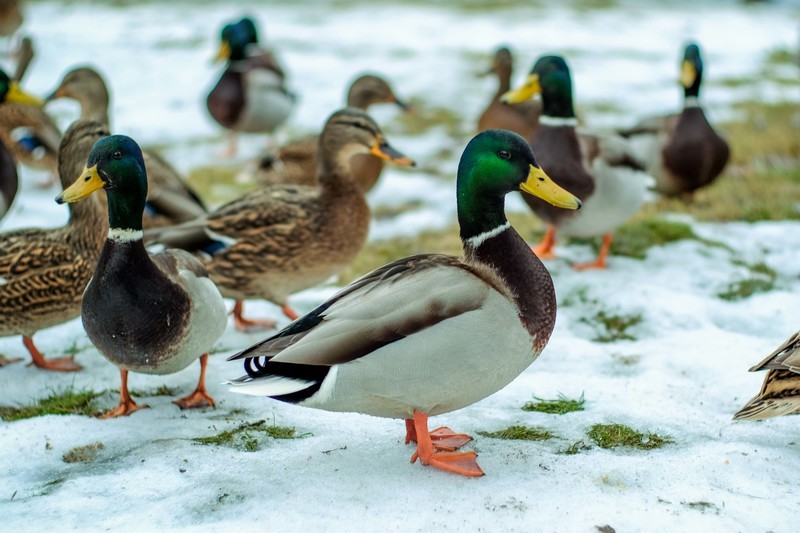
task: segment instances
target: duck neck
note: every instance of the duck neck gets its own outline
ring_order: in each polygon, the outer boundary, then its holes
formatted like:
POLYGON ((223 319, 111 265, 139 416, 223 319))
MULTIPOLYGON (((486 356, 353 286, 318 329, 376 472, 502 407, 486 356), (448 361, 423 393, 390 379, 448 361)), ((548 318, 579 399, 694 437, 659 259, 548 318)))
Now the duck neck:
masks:
POLYGON ((81 106, 81 120, 94 120, 106 125, 109 126, 108 107, 109 104, 107 95, 105 98, 99 96, 96 98, 82 98, 78 100, 81 106))
POLYGON ((113 234, 120 235, 138 235, 141 240, 142 228, 142 217, 145 205, 146 191, 140 195, 127 194, 123 191, 118 191, 116 188, 107 190, 108 205, 109 237, 113 234))
POLYGON ((556 299, 552 280, 545 267, 515 230, 507 222, 493 230, 466 239, 462 236, 465 258, 468 263, 488 268, 500 279, 517 309, 521 322, 533 339, 534 349, 537 354, 543 350, 551 335, 555 324, 556 299))
POLYGON ((512 88, 510 83, 512 75, 512 69, 511 65, 503 65, 498 68, 497 72, 498 82, 498 90, 496 94, 496 99, 500 99, 501 96, 506 93, 512 88))

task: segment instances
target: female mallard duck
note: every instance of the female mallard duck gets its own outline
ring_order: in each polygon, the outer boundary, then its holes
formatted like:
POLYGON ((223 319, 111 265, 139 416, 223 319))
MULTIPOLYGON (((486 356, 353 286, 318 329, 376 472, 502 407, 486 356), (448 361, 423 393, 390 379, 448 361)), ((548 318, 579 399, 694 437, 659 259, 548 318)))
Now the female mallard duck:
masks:
MULTIPOLYGON (((53 121, 42 109, 43 102, 38 98, 28 94, 20 98, 12 100, 7 98, 0 105, 0 141, 10 150, 16 161, 30 167, 51 172, 55 175, 58 171, 56 156, 62 135, 53 121)), ((18 85, 11 80, 5 72, 0 69, 0 87, 13 87, 17 91, 18 85)))
POLYGON ((144 406, 137 405, 128 392, 127 377, 129 371, 153 374, 167 374, 179 371, 199 357, 201 365, 200 379, 194 392, 175 402, 182 408, 213 406, 215 401, 206 393, 204 381, 208 352, 224 331, 227 319, 224 301, 199 260, 182 250, 169 250, 150 256, 144 246, 142 238, 142 219, 147 193, 147 176, 140 148, 130 137, 114 135, 96 141, 79 179, 56 198, 58 203, 79 201, 102 187, 107 192, 109 231, 93 276, 84 293, 81 310, 82 322, 90 340, 105 357, 120 368, 121 382, 119 406, 105 414, 104 418, 128 415, 144 406))
MULTIPOLYGON (((255 173, 255 179, 260 183, 267 185, 286 183, 301 185, 315 185, 318 153, 319 135, 312 135, 282 146, 277 152, 259 158, 258 167, 255 173)), ((388 82, 382 78, 374 75, 362 75, 351 84, 347 97, 347 106, 365 111, 373 104, 384 103, 394 103, 406 112, 411 108, 397 97, 388 82)), ((384 159, 370 154, 362 154, 351 157, 352 174, 365 192, 371 190, 379 178, 384 166, 384 159)))
MULTIPOLYGON (((21 229, 0 234, 0 336, 20 335, 32 358, 32 364, 45 370, 74 371, 82 368, 71 358, 45 359, 33 343, 32 337, 37 331, 68 321, 80 315, 83 293, 93 273, 106 232, 105 218, 101 205, 94 200, 70 207, 69 221, 65 226, 54 229, 21 229)), ((59 175, 64 186, 68 186, 80 170, 95 141, 108 134, 103 125, 92 121, 78 121, 69 128, 62 141, 59 153, 59 175)))
POLYGON ((484 75, 494 74, 498 80, 498 89, 488 106, 478 120, 478 131, 484 131, 490 129, 505 129, 513 131, 528 139, 533 138, 539 123, 540 103, 536 101, 528 100, 515 104, 504 103, 500 98, 509 91, 513 68, 513 60, 511 51, 505 47, 499 47, 495 53, 491 67, 484 75))
POLYGON ((483 475, 473 452, 450 453, 472 439, 444 428, 428 432, 427 416, 442 414, 468 406, 500 390, 527 368, 545 348, 555 323, 556 303, 551 275, 504 217, 504 196, 519 188, 566 209, 579 209, 581 201, 551 182, 539 165, 528 143, 514 132, 491 130, 479 134, 467 145, 458 167, 456 195, 464 258, 433 254, 419 255, 397 260, 364 276, 280 332, 230 358, 244 359, 247 375, 232 382, 234 392, 268 396, 283 401, 334 411, 358 412, 375 416, 406 419, 406 442, 414 440, 419 445, 411 460, 420 459, 423 464, 469 476, 483 475))
POLYGON ((603 236, 603 243, 597 259, 592 262, 574 265, 576 269, 606 268, 605 262, 612 240, 612 232, 641 208, 653 179, 643 172, 625 140, 617 136, 576 132, 577 121, 573 108, 570 70, 561 56, 543 56, 535 64, 530 75, 522 87, 505 95, 504 99, 512 103, 526 100, 535 94, 541 94, 542 110, 538 132, 529 142, 556 183, 572 192, 585 203, 580 213, 565 213, 530 195, 523 192, 523 198, 535 213, 549 225, 544 240, 533 250, 541 258, 553 258, 556 227, 561 234, 579 237, 603 236))
POLYGON ((648 171, 656 178, 658 191, 666 195, 690 194, 700 188, 708 185, 720 175, 727 163, 730 151, 727 142, 717 134, 708 121, 699 103, 699 93, 703 70, 703 65, 698 44, 691 43, 685 48, 680 77, 680 82, 684 90, 684 108, 680 114, 649 119, 630 129, 619 132, 631 141, 639 159, 646 162, 648 171))
MULTIPOLYGON (((161 226, 179 223, 194 219, 206 213, 205 206, 197 194, 180 176, 175 169, 154 152, 144 150, 143 155, 149 182, 144 222, 145 227, 161 226)), ((79 102, 81 109, 81 119, 99 121, 110 126, 108 113, 110 100, 106 82, 97 71, 89 67, 77 67, 66 74, 57 88, 47 97, 47 101, 63 98, 70 98, 79 102)))
POLYGON ((274 327, 274 322, 249 320, 242 317, 242 299, 263 298, 281 306, 286 316, 293 320, 298 316, 288 305, 288 295, 314 286, 335 275, 351 263, 363 246, 368 233, 370 214, 363 191, 353 178, 349 158, 356 154, 372 154, 402 165, 412 165, 412 161, 389 146, 374 121, 364 112, 347 108, 335 113, 329 118, 320 137, 320 162, 317 173, 318 186, 275 185, 257 190, 229 203, 200 219, 170 228, 161 228, 148 233, 148 240, 193 251, 202 250, 208 254, 205 264, 211 277, 225 296, 238 300, 233 312, 235 326, 241 331, 249 327, 274 327))
POLYGON ((227 65, 220 79, 207 98, 207 109, 215 121, 232 132, 227 153, 230 157, 236 153, 235 132, 270 133, 287 119, 294 106, 296 98, 285 86, 285 74, 272 53, 260 47, 254 21, 246 17, 239 22, 226 25, 221 32, 221 47, 216 60, 228 60, 227 65))
POLYGON ((800 331, 793 335, 765 359, 750 369, 751 372, 764 370, 768 370, 759 394, 752 399, 734 415, 734 419, 759 420, 787 414, 800 414, 800 331))

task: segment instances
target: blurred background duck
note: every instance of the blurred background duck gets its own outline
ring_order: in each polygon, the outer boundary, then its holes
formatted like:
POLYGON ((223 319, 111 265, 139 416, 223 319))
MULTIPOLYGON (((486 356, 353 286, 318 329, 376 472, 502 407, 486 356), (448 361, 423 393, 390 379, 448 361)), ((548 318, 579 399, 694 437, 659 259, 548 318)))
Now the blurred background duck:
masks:
MULTIPOLYGON (((19 186, 16 162, 12 154, 5 144, 0 141, 0 220, 4 217, 9 211, 18 191, 19 186)), ((17 83, 9 79, 6 73, 0 69, 0 109, 8 103, 16 103, 37 102, 36 97, 22 91, 17 83)))
MULTIPOLYGON (((319 140, 319 135, 311 135, 283 146, 275 153, 268 154, 260 158, 253 178, 260 183, 268 185, 280 183, 289 183, 303 185, 317 185, 316 176, 319 140)), ((389 103, 397 105, 401 110, 408 112, 411 108, 396 96, 390 84, 382 77, 371 74, 365 74, 355 79, 349 87, 346 103, 348 107, 366 111, 374 104, 389 103)), ((370 154, 352 156, 351 163, 353 176, 365 192, 371 190, 379 178, 384 166, 384 159, 370 154)))
POLYGON ((800 413, 800 332, 797 332, 762 361, 750 369, 751 372, 768 370, 759 393, 734 415, 734 420, 760 420, 777 416, 800 413))
MULTIPOLYGON (((51 178, 57 176, 57 154, 62 135, 56 124, 42 108, 44 101, 27 93, 23 99, 6 100, 0 104, 0 142, 4 143, 14 157, 17 162, 35 169, 47 171, 51 174, 51 178)), ((18 84, 12 81, 4 71, 0 71, 0 87, 8 85, 18 89, 18 84)))
MULTIPOLYGON (((144 222, 145 227, 165 226, 192 220, 206 213, 206 208, 199 196, 185 181, 176 170, 159 155, 151 150, 144 150, 143 155, 149 182, 144 222)), ((80 118, 84 120, 96 120, 110 126, 109 113, 110 98, 107 85, 102 76, 92 67, 77 67, 66 73, 59 85, 47 98, 48 102, 56 99, 65 98, 76 100, 80 105, 81 111, 80 118)), ((101 202, 105 204, 105 198, 100 194, 101 202)))
POLYGON ((631 141, 638 158, 646 163, 648 171, 656 178, 658 191, 666 195, 691 195, 695 190, 709 185, 722 173, 729 159, 730 153, 728 144, 710 125, 699 102, 700 87, 703 75, 703 63, 699 47, 696 43, 690 43, 685 48, 679 79, 684 91, 684 108, 679 114, 650 118, 629 129, 619 132, 631 141))
POLYGON ((497 78, 498 84, 497 90, 491 101, 478 120, 478 131, 484 131, 490 129, 504 129, 516 132, 527 139, 532 139, 538 126, 541 104, 538 100, 526 100, 513 104, 502 101, 501 97, 511 89, 511 79, 513 72, 513 57, 510 49, 506 47, 500 47, 495 52, 491 67, 484 75, 494 74, 497 78))
MULTIPOLYGON (((32 364, 44 370, 75 371, 81 368, 71 357, 45 359, 35 346, 32 337, 38 331, 68 321, 80 315, 82 298, 86 287, 93 274, 107 231, 106 217, 103 208, 95 198, 82 204, 69 207, 69 220, 65 226, 53 229, 21 229, 0 234, 0 336, 20 335, 32 358, 32 364)), ((61 143, 59 153, 59 175, 64 188, 78 176, 95 141, 109 134, 103 125, 94 121, 78 121, 69 128, 61 143)))
POLYGON ((356 412, 380 417, 406 419, 406 443, 417 442, 417 450, 410 460, 465 476, 482 476, 475 452, 453 452, 472 438, 445 428, 428 430, 428 417, 464 408, 502 389, 528 367, 545 348, 555 325, 556 301, 551 276, 503 214, 505 195, 521 188, 564 209, 579 209, 580 201, 550 181, 523 137, 505 130, 491 130, 477 135, 465 148, 458 167, 456 193, 463 258, 437 254, 426 254, 398 259, 362 277, 280 332, 230 358, 244 359, 247 375, 232 382, 232 390, 331 411, 356 412))
POLYGON ((142 238, 142 219, 147 193, 147 177, 141 151, 133 139, 118 134, 97 140, 78 179, 57 197, 56 202, 94 201, 93 191, 104 188, 108 197, 108 233, 90 283, 86 288, 81 307, 82 322, 89 338, 101 354, 120 368, 121 385, 119 406, 104 414, 103 418, 125 416, 146 406, 136 404, 127 388, 128 371, 162 375, 177 372, 199 358, 201 370, 197 387, 191 394, 174 402, 182 408, 214 406, 214 401, 206 390, 204 381, 209 351, 224 331, 227 319, 224 301, 199 260, 182 250, 169 250, 150 256, 144 246, 142 238))
POLYGON ((169 228, 155 229, 146 238, 170 246, 203 252, 207 255, 205 263, 211 277, 225 296, 236 299, 233 315, 237 330, 274 327, 274 321, 245 319, 242 315, 243 300, 249 298, 266 299, 282 307, 283 313, 293 321, 298 315, 288 306, 288 296, 326 281, 349 265, 365 244, 371 215, 362 188, 353 177, 350 162, 351 157, 358 154, 372 154, 401 165, 412 165, 412 161, 395 150, 387 143, 376 123, 364 112, 349 107, 334 113, 328 120, 319 139, 317 186, 279 185, 261 188, 222 206, 198 220, 169 228))
POLYGON ((556 231, 563 235, 581 237, 603 236, 602 245, 595 261, 573 265, 576 269, 605 268, 613 231, 639 210, 653 184, 653 178, 643 172, 643 165, 637 159, 625 139, 616 135, 576 131, 577 121, 573 107, 572 84, 569 68, 563 57, 552 55, 539 58, 522 87, 506 94, 502 99, 511 103, 524 101, 541 93, 542 109, 537 132, 529 141, 544 168, 556 183, 575 194, 585 205, 579 212, 566 212, 523 192, 522 196, 537 216, 548 225, 543 241, 533 249, 543 259, 553 258, 556 231))
POLYGON ((284 71, 272 53, 259 45, 258 33, 254 21, 247 16, 237 22, 225 25, 221 33, 221 46, 216 60, 227 60, 227 64, 219 80, 207 97, 207 108, 214 121, 230 131, 230 141, 225 155, 232 156, 236 154, 236 132, 270 133, 285 122, 295 105, 296 97, 286 88, 284 71))
POLYGON ((0 37, 10 37, 22 26, 24 19, 19 0, 0 0, 0 37))

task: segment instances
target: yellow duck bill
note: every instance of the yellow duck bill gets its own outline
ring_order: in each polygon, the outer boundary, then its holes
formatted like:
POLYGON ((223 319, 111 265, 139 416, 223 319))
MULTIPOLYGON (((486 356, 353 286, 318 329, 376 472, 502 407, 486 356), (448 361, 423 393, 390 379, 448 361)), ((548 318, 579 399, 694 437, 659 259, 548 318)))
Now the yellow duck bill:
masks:
POLYGON ((75 182, 56 197, 56 202, 59 204, 76 202, 87 197, 92 193, 105 185, 97 170, 97 165, 90 167, 85 167, 80 176, 75 182))
POLYGON ((693 85, 697 75, 696 67, 689 61, 683 61, 679 80, 682 86, 687 89, 693 85))
POLYGON ((529 75, 524 84, 516 89, 507 92, 501 96, 501 101, 506 103, 513 104, 521 103, 529 100, 535 96, 542 93, 538 74, 529 75))
POLYGON ((25 104, 39 106, 43 106, 45 102, 38 97, 22 90, 17 82, 12 81, 9 86, 9 89, 6 97, 7 101, 21 104, 25 104))
POLYGON ((520 185, 520 189, 525 192, 541 199, 555 206, 560 208, 576 210, 581 208, 582 204, 579 199, 558 185, 540 168, 531 165, 529 174, 527 180, 520 185))

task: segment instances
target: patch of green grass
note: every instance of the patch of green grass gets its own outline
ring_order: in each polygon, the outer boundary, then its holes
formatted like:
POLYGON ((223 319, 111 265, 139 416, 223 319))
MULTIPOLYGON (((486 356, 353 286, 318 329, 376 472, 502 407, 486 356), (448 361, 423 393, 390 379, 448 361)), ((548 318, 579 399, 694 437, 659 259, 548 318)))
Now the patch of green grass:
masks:
POLYGON ((525 411, 562 415, 571 412, 584 411, 585 398, 583 394, 577 399, 571 399, 560 393, 557 399, 545 399, 534 397, 535 401, 526 403, 520 408, 525 411))
POLYGON ((707 512, 713 512, 718 515, 720 509, 714 504, 710 502, 704 501, 697 501, 695 502, 682 502, 680 503, 690 509, 697 510, 704 514, 707 512))
POLYGON ((574 455, 592 448, 588 445, 582 440, 578 440, 566 448, 558 452, 559 454, 570 455, 574 455))
POLYGON ((291 439, 298 438, 305 435, 297 435, 296 428, 272 425, 268 426, 264 419, 253 423, 245 423, 234 429, 225 431, 213 436, 193 438, 192 441, 204 445, 226 446, 249 452, 257 451, 263 447, 266 437, 277 439, 291 439))
POLYGON ((731 148, 731 162, 735 165, 750 165, 755 162, 764 162, 777 157, 796 161, 800 156, 800 136, 795 122, 799 106, 794 102, 766 104, 756 101, 746 101, 734 104, 734 109, 740 113, 740 118, 719 125, 717 129, 727 138, 731 148))
POLYGON ((102 394, 91 390, 85 390, 77 391, 70 387, 62 392, 55 392, 31 405, 25 406, 0 406, 0 418, 6 421, 13 421, 47 415, 70 415, 74 414, 86 416, 94 416, 98 411, 93 401, 102 394))
POLYGON ((166 385, 162 385, 154 389, 146 390, 133 390, 133 389, 129 391, 132 396, 143 397, 171 396, 176 396, 176 390, 166 385))
POLYGON ((94 461, 99 451, 105 448, 105 445, 101 442, 95 442, 95 443, 74 448, 65 453, 62 457, 62 460, 66 463, 74 463, 81 462, 86 463, 94 461))
POLYGON ((601 309, 591 318, 583 317, 579 321, 592 325, 598 330, 596 335, 592 340, 596 342, 607 343, 623 340, 636 340, 636 337, 630 333, 630 329, 642 322, 643 318, 640 313, 624 314, 617 314, 601 309))
POLYGON ((552 439, 554 436, 551 432, 545 429, 527 426, 515 425, 502 430, 493 432, 479 431, 477 433, 482 436, 490 438, 509 440, 518 440, 539 441, 552 439))
POLYGON ((257 188, 257 183, 239 183, 236 178, 239 171, 238 167, 220 166, 205 166, 192 169, 186 177, 187 182, 192 186, 200 197, 210 206, 217 206, 241 196, 257 188))
POLYGON ((748 268, 750 275, 746 278, 730 283, 726 289, 717 294, 718 297, 727 301, 735 301, 747 298, 757 293, 771 291, 774 287, 777 274, 771 267, 762 262, 752 264, 740 263, 748 268))
POLYGON ((623 225, 616 233, 612 242, 611 251, 612 255, 632 257, 639 259, 644 259, 649 249, 654 246, 658 246, 681 240, 690 239, 699 240, 689 224, 657 218, 646 218, 623 225))
POLYGON ((646 450, 659 448, 667 444, 675 442, 669 437, 663 436, 653 433, 641 433, 627 426, 620 424, 594 424, 586 434, 601 448, 608 449, 618 447, 627 447, 646 450))
POLYGON ((768 52, 765 59, 766 63, 773 65, 795 65, 800 59, 795 52, 787 48, 774 48, 768 52))

